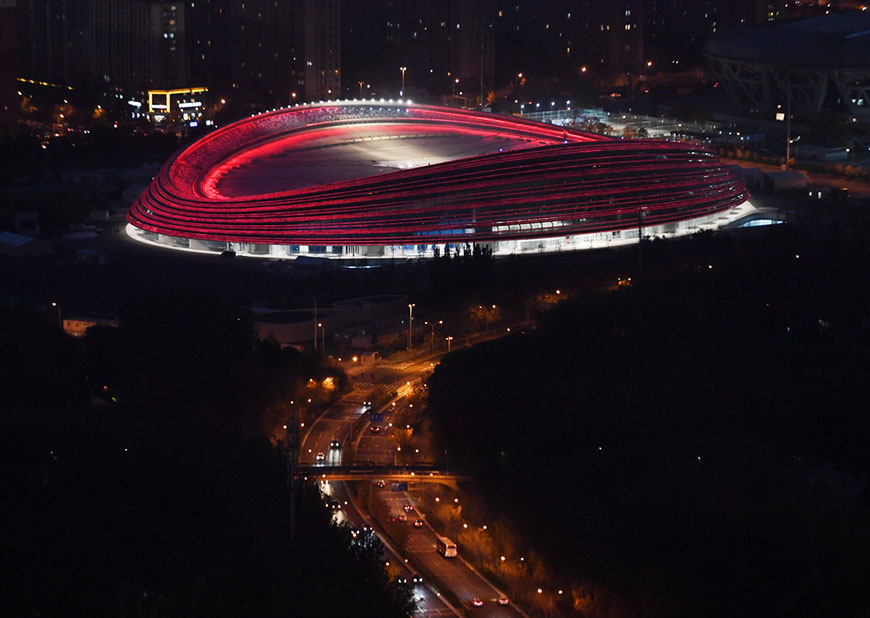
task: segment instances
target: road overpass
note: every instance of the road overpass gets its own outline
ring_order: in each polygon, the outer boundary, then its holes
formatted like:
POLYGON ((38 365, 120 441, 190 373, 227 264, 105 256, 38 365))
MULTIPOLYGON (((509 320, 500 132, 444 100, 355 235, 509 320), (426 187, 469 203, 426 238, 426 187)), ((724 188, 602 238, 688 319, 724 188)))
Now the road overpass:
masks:
POLYGON ((377 465, 354 465, 329 466, 305 465, 296 467, 296 475, 301 477, 310 478, 327 479, 333 481, 348 481, 377 480, 422 483, 435 483, 453 486, 460 482, 469 482, 475 479, 470 476, 446 473, 426 466, 400 467, 377 465))

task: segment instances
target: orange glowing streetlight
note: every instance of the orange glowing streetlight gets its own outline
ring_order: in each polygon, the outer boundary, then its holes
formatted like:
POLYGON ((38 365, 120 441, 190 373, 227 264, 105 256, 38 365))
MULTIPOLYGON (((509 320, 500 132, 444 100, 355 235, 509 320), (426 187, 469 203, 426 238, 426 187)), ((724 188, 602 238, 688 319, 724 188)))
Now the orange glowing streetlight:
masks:
POLYGON ((423 321, 425 325, 429 325, 431 328, 431 350, 434 351, 435 349, 435 325, 443 325, 443 320, 440 320, 436 322, 423 321))
POLYGON ((408 345, 408 351, 411 351, 412 347, 413 320, 413 308, 416 306, 415 303, 408 303, 409 313, 409 322, 408 345))

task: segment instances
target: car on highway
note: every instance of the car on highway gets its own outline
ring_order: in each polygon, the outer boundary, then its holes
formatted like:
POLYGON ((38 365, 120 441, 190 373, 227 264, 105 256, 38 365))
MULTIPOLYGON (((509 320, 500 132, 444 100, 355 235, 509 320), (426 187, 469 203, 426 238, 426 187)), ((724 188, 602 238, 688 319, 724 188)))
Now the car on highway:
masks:
POLYGON ((322 452, 317 452, 315 457, 316 461, 320 462, 325 461, 325 454, 322 452))
POLYGON ((378 488, 384 488, 386 484, 384 480, 382 479, 380 479, 376 481, 376 484, 378 488))
POLYGON ((398 520, 402 522, 407 522, 408 518, 406 514, 402 513, 403 514, 398 515, 398 520))
POLYGON ((330 449, 337 450, 341 448, 341 445, 339 441, 335 439, 333 439, 330 444, 330 449))
POLYGON ((423 520, 419 519, 416 519, 413 524, 415 528, 419 528, 423 527, 424 523, 423 520))
POLYGON ((414 507, 410 504, 405 503, 402 508, 406 512, 410 512, 414 510, 414 507))
POLYGON ((382 427, 379 425, 372 425, 369 427, 369 431, 374 434, 378 434, 382 431, 382 427))
POLYGON ((423 580, 422 576, 418 574, 414 574, 412 578, 412 582, 415 584, 422 584, 423 580))
POLYGON ((498 605, 500 605, 504 606, 509 605, 509 601, 506 597, 502 596, 499 596, 497 600, 498 605))
POLYGON ((475 607, 479 607, 483 606, 484 602, 479 598, 476 597, 472 599, 472 605, 475 607))
POLYGON ((405 577, 400 575, 396 577, 396 582, 400 584, 407 584, 409 580, 405 577))

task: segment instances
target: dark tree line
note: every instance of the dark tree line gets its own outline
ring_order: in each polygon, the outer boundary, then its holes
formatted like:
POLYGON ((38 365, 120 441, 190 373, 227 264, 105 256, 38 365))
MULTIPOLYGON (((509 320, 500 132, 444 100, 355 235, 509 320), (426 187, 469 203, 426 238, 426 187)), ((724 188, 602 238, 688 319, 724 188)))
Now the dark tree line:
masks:
POLYGON ((477 485, 497 516, 511 521, 573 590, 577 610, 589 616, 865 616, 870 609, 867 589, 870 570, 870 512, 866 482, 870 468, 866 445, 870 360, 870 279, 853 265, 868 263, 868 225, 861 218, 840 226, 790 229, 723 240, 702 238, 681 246, 686 267, 648 276, 631 287, 603 293, 581 294, 542 317, 540 330, 451 354, 430 379, 430 403, 435 424, 450 452, 450 465, 477 470, 484 479, 477 485))
POLYGON ((92 330, 81 342, 59 334, 53 321, 5 307, 2 312, 2 403, 0 407, 3 472, 0 482, 0 500, 4 504, 0 540, 0 614, 7 616, 327 616, 352 613, 363 616, 405 616, 411 609, 408 590, 390 584, 381 564, 379 543, 372 536, 354 542, 345 528, 334 526, 315 486, 298 487, 296 538, 289 534, 290 505, 285 453, 264 435, 264 408, 320 369, 314 360, 254 340, 248 318, 229 302, 185 292, 164 300, 147 300, 131 305, 121 328, 92 330))

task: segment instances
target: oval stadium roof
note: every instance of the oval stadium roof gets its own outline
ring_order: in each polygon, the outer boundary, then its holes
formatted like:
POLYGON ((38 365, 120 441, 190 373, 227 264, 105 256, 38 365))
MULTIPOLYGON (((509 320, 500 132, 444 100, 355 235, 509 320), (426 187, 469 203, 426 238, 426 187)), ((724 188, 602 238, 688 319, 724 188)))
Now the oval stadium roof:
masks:
POLYGON ((131 207, 127 220, 143 240, 180 248, 216 252, 243 245, 262 255, 293 256, 326 253, 340 257, 395 255, 395 250, 434 255, 434 247, 489 242, 513 251, 526 246, 542 248, 549 239, 560 242, 636 229, 642 212, 645 226, 661 226, 663 233, 690 232, 693 226, 710 224, 747 201, 747 188, 713 153, 692 144, 657 140, 618 140, 510 116, 401 102, 329 101, 260 113, 210 132, 174 155, 131 207), (383 172, 378 164, 386 161, 391 171, 383 172))
POLYGON ((705 53, 713 57, 780 65, 828 67, 845 68, 870 66, 870 11, 852 11, 791 22, 766 24, 735 29, 715 34, 709 39, 705 47, 705 53))

